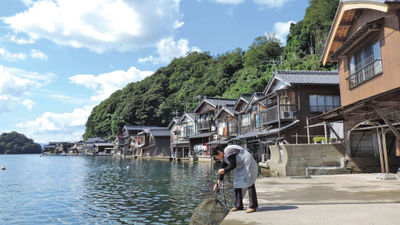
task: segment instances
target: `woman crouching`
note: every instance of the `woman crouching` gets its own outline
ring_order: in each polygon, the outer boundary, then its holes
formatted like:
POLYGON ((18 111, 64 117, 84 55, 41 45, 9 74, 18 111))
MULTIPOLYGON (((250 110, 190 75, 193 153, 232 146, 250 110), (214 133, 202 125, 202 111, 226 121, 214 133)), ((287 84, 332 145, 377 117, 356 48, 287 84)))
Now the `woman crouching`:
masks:
POLYGON ((222 161, 222 169, 218 169, 219 178, 217 183, 214 187, 214 191, 220 186, 220 182, 224 179, 224 174, 234 170, 234 179, 233 183, 235 195, 235 207, 230 210, 232 211, 244 210, 243 204, 242 188, 247 188, 249 196, 249 207, 246 211, 246 213, 250 213, 255 212, 258 206, 257 196, 255 186, 255 182, 258 175, 258 166, 256 162, 250 153, 245 149, 240 146, 236 145, 228 145, 224 150, 219 147, 214 148, 212 152, 214 158, 222 161))

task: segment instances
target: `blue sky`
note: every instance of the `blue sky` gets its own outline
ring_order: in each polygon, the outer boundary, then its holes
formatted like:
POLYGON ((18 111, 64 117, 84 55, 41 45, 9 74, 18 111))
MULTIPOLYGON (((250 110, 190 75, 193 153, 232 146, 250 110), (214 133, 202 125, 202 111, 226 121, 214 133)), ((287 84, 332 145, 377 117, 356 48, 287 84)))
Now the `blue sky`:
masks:
POLYGON ((0 0, 0 132, 18 131, 41 143, 52 141, 73 141, 80 140, 85 128, 84 124, 93 107, 109 96, 113 92, 124 87, 128 83, 141 80, 150 75, 160 67, 167 65, 175 57, 180 57, 191 51, 209 51, 213 56, 238 48, 246 49, 256 37, 269 33, 275 33, 284 43, 291 22, 302 20, 309 0, 0 0))

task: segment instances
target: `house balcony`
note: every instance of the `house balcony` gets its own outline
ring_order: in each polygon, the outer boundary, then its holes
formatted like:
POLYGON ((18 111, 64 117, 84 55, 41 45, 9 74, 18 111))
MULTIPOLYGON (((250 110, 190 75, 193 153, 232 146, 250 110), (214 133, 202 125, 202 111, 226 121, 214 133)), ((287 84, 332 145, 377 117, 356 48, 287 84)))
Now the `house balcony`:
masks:
POLYGON ((262 120, 262 125, 269 125, 275 123, 279 121, 291 121, 297 118, 297 109, 296 105, 280 105, 278 111, 278 105, 271 107, 261 112, 260 113, 260 117, 262 120))
POLYGON ((218 135, 220 137, 224 137, 228 138, 229 137, 233 137, 237 136, 238 133, 236 128, 237 127, 230 129, 227 127, 223 127, 222 133, 219 132, 218 135))
POLYGON ((356 87, 370 80, 379 75, 383 73, 382 66, 382 61, 383 60, 379 59, 374 60, 374 61, 363 68, 362 68, 348 77, 346 78, 349 82, 349 88, 351 89, 356 87))
POLYGON ((241 134, 244 134, 249 132, 252 131, 252 126, 250 125, 246 126, 241 126, 241 134))
POLYGON ((178 142, 182 142, 189 141, 189 135, 185 135, 187 136, 182 136, 178 138, 178 142))
POLYGON ((200 123, 196 123, 196 129, 199 131, 206 131, 211 129, 210 123, 208 122, 204 123, 198 122, 200 123))

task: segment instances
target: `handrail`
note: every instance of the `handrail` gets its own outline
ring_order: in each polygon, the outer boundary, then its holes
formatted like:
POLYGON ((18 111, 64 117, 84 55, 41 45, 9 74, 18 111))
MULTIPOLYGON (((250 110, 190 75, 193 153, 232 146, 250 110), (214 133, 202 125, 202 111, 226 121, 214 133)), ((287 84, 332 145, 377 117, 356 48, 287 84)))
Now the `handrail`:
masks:
POLYGON ((349 87, 352 88, 353 88, 375 77, 379 75, 383 72, 382 69, 382 59, 376 59, 370 63, 352 74, 345 79, 349 81, 349 87), (380 62, 379 67, 380 65, 380 69, 379 71, 375 71, 375 64, 376 62, 380 62), (372 71, 372 76, 368 76, 368 74, 365 74, 365 70, 366 71, 370 68, 371 68, 373 72, 372 71), (362 81, 357 81, 358 76, 362 75, 360 76, 364 75, 364 77, 359 77, 361 78, 360 80, 362 81))

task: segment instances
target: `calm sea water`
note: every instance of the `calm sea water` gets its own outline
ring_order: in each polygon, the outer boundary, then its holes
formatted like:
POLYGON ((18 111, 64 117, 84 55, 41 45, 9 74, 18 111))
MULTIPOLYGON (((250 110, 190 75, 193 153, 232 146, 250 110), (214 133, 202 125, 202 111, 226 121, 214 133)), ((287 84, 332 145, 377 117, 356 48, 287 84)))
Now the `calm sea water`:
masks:
MULTIPOLYGON (((42 157, 35 155, 0 155, 0 166, 6 166, 6 171, 0 171, 0 224, 188 224, 194 210, 204 199, 216 196, 211 190, 217 179, 216 171, 221 165, 206 163, 171 162, 140 160, 126 160, 103 157, 50 156, 42 157)), ((228 206, 232 206, 233 192, 230 182, 226 182, 228 206)), ((228 176, 228 181, 232 178, 228 176)), ((222 200, 222 195, 218 196, 222 200)))

